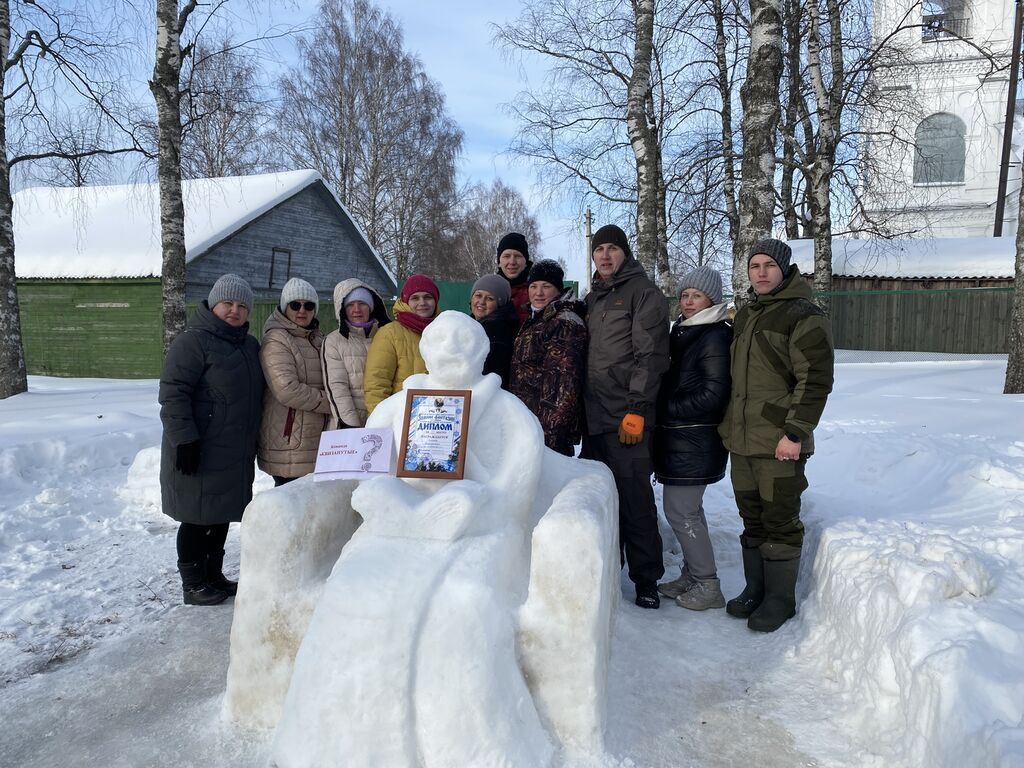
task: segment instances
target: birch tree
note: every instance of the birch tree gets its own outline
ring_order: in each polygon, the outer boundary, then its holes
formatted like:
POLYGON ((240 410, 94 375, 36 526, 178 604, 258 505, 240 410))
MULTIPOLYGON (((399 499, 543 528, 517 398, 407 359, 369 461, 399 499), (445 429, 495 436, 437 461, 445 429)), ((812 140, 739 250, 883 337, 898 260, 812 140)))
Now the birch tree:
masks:
POLYGON ((1011 313, 1007 335, 1008 362, 1003 392, 1007 394, 1024 394, 1024 204, 1018 204, 1018 224, 1016 238, 1015 279, 1011 313))
POLYGON ((156 0, 156 56, 150 87, 156 104, 158 143, 158 175, 160 206, 160 230, 162 254, 161 286, 162 292, 162 347, 165 355, 173 339, 186 327, 185 305, 186 271, 181 161, 182 128, 181 115, 181 76, 184 51, 180 40, 189 18, 198 6, 198 0, 189 0, 179 9, 177 0, 156 0))
POLYGON ((779 89, 783 66, 782 25, 781 0, 749 0, 750 30, 750 43, 745 80, 740 92, 743 112, 741 123, 743 146, 741 165, 741 181, 738 200, 739 218, 733 251, 733 294, 741 297, 747 286, 747 256, 754 243, 771 233, 775 210, 775 182, 776 134, 781 111, 779 89))
MULTIPOLYGON (((20 313, 15 276, 15 248, 13 228, 13 201, 10 185, 10 169, 8 164, 6 148, 6 99, 0 99, 0 398, 5 398, 27 390, 27 374, 21 334, 20 313)), ((0 0, 0 61, 4 62, 4 73, 17 63, 10 59, 10 13, 8 0, 0 0)))

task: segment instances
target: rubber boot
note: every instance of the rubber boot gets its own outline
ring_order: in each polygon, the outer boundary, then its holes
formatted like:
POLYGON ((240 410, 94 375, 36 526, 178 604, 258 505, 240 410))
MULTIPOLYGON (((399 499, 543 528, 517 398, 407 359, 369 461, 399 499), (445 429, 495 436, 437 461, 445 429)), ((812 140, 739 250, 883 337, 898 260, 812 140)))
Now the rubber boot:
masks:
POLYGON ((185 563, 178 561, 177 566, 182 579, 183 595, 183 602, 187 605, 215 605, 223 602, 228 597, 227 593, 206 583, 206 570, 205 563, 185 563))
POLYGON ((645 582, 636 584, 635 589, 636 593, 635 604, 639 607, 646 609, 658 609, 660 606, 660 599, 657 588, 656 582, 645 582))
POLYGON ((226 578, 222 571, 225 552, 221 550, 218 552, 212 552, 207 556, 206 571, 206 582, 211 586, 224 592, 229 596, 235 596, 237 592, 237 581, 233 581, 226 578))
POLYGON ((686 592, 693 587, 696 581, 684 564, 681 570, 681 576, 672 581, 658 584, 658 591, 667 598, 674 599, 686 592))
POLYGON ((795 589, 800 563, 800 548, 771 542, 762 545, 761 550, 764 562, 765 592, 763 602, 748 618, 748 628, 760 632, 773 632, 780 628, 787 620, 795 615, 795 589))
POLYGON ((757 608, 761 603, 764 597, 764 573, 763 560, 759 547, 764 542, 742 535, 740 537, 743 567, 746 584, 740 595, 728 601, 726 608, 727 613, 735 618, 747 619, 757 608))

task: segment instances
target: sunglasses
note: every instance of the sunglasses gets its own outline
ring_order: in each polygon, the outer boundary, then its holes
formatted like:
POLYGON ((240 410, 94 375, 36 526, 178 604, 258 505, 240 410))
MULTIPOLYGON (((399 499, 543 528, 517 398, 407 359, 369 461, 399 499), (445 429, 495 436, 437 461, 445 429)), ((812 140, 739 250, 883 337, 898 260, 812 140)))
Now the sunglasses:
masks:
POLYGON ((288 307, 292 310, 297 312, 301 309, 304 309, 310 312, 315 311, 317 305, 313 302, 307 301, 306 302, 296 300, 289 302, 288 307))

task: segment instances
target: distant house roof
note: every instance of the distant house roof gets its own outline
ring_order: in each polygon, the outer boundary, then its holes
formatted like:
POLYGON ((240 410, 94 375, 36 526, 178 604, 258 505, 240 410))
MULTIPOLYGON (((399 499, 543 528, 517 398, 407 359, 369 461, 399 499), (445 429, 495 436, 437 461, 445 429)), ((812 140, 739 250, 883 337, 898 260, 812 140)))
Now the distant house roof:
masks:
MULTIPOLYGON (((893 240, 833 238, 833 275, 837 277, 858 278, 941 279, 992 279, 1013 278, 1015 269, 1015 237, 980 237, 976 238, 912 239, 893 240)), ((803 273, 810 274, 813 270, 813 240, 792 240, 793 257, 803 273)))
MULTIPOLYGON (((159 191, 156 183, 85 187, 34 187, 14 194, 14 223, 16 275, 21 278, 66 278, 159 277, 162 265, 159 220, 159 191)), ((183 181, 186 261, 191 261, 267 212, 315 183, 321 185, 353 224, 378 262, 394 282, 395 277, 348 212, 315 170, 298 170, 289 172, 183 181)))

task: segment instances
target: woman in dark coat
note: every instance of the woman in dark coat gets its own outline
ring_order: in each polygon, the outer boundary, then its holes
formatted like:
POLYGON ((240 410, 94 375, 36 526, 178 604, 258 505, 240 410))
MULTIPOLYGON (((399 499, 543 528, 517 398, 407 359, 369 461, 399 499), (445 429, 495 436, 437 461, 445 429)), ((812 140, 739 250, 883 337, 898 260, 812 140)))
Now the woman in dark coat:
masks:
POLYGON ((695 610, 725 607, 702 502, 706 486, 724 477, 727 458, 717 427, 724 415, 730 394, 730 346, 732 334, 727 306, 722 301, 722 283, 720 274, 709 266, 703 266, 685 275, 681 282, 680 316, 672 326, 670 337, 670 367, 663 379, 659 393, 652 451, 656 477, 664 486, 663 504, 666 517, 681 545, 684 561, 680 577, 674 581, 659 585, 659 590, 683 607, 695 610))
POLYGON ((215 282, 207 300, 199 304, 185 331, 172 342, 165 359, 159 389, 163 430, 160 474, 163 512, 181 523, 177 537, 178 568, 182 579, 184 604, 216 605, 235 593, 238 584, 223 577, 224 544, 230 522, 238 522, 251 497, 264 387, 257 340, 248 334, 248 318, 254 294, 244 279, 228 273, 215 282))
POLYGON ((513 354, 510 390, 519 397, 538 418, 544 431, 545 446, 567 456, 573 456, 575 443, 579 442, 582 419, 582 394, 588 336, 586 326, 581 317, 581 303, 564 298, 563 271, 554 260, 540 260, 533 265, 529 275, 530 317, 523 326, 516 340, 513 354))
POLYGON ((490 343, 490 350, 484 364, 483 373, 497 373, 501 379, 503 389, 509 389, 509 374, 514 342, 520 326, 520 321, 511 302, 511 292, 508 282, 499 275, 485 275, 475 282, 472 289, 470 301, 471 315, 483 326, 490 343))

